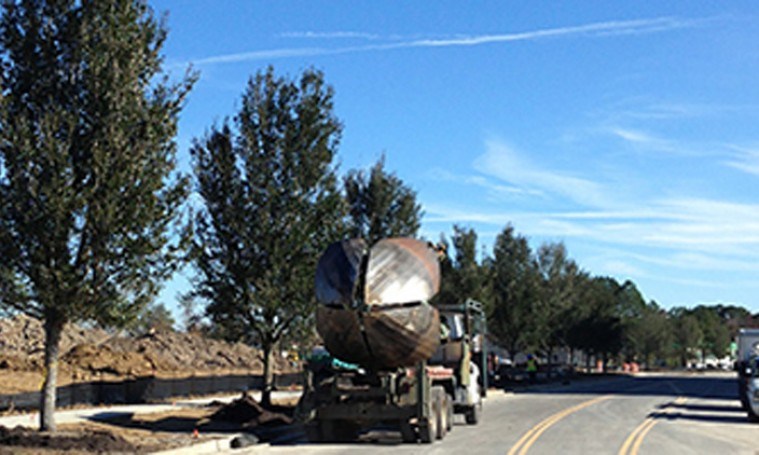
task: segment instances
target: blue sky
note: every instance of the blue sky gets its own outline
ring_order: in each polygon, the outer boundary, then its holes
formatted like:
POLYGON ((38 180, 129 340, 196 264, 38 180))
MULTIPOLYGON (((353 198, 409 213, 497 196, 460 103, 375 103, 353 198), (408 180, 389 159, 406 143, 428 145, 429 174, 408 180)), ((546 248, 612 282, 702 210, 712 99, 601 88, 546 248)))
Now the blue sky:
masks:
MULTIPOLYGON (((694 1, 659 2, 427 1, 380 2, 152 0, 153 9, 168 12, 169 37, 164 48, 166 68, 178 77, 191 62, 201 76, 180 119, 179 161, 188 170, 190 141, 237 111, 248 77, 272 64, 278 73, 296 77, 306 67, 321 69, 336 92, 336 114, 345 125, 338 159, 341 171, 370 166, 384 153, 387 167, 415 189, 424 208, 423 235, 432 239, 451 233, 453 223, 475 228, 486 248, 509 222, 536 247, 546 241, 564 241, 572 258, 589 273, 634 280, 645 297, 665 307, 734 302, 759 313, 759 37, 759 3, 694 1)), ((161 299, 171 306, 186 283, 186 272, 168 285, 161 299)))

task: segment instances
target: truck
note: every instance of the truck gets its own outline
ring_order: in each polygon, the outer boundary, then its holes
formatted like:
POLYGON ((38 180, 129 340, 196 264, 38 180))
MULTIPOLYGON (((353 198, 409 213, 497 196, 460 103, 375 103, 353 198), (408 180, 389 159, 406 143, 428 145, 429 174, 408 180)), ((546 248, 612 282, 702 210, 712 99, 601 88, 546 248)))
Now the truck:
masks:
POLYGON ((487 385, 485 341, 486 332, 485 315, 481 303, 470 299, 462 303, 433 305, 428 302, 439 290, 439 269, 437 253, 427 244, 415 239, 382 239, 370 248, 356 239, 330 245, 317 265, 316 284, 318 305, 316 316, 317 328, 328 355, 307 361, 303 393, 295 411, 305 427, 308 439, 314 442, 354 440, 364 429, 381 428, 399 431, 403 441, 429 443, 442 438, 451 430, 455 413, 463 414, 466 423, 473 425, 478 423, 487 385))
POLYGON ((737 354, 736 367, 738 374, 739 396, 743 408, 747 413, 748 419, 753 422, 759 422, 759 329, 741 328, 738 333, 737 342, 737 354))

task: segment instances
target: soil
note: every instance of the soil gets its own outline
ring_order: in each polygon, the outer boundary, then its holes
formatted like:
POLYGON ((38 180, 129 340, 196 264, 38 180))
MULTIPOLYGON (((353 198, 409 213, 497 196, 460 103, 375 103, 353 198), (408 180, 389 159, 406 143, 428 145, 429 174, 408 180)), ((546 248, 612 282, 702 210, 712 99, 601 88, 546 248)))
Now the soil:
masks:
MULTIPOLYGON (((212 403, 208 407, 184 408, 158 413, 121 416, 105 421, 59 425, 59 431, 53 434, 39 432, 33 429, 18 427, 10 430, 0 427, 0 455, 13 454, 74 455, 94 453, 147 453, 184 447, 225 434, 244 432, 255 434, 258 430, 265 431, 292 424, 291 418, 296 402, 293 398, 277 401, 266 409, 248 395, 244 395, 239 399, 228 404, 212 403)), ((266 434, 259 432, 256 439, 266 440, 266 434)))
POLYGON ((43 453, 51 451, 60 451, 68 453, 132 453, 136 452, 136 447, 121 436, 107 431, 97 430, 67 431, 61 431, 54 433, 44 433, 24 427, 18 427, 11 429, 0 427, 0 454, 35 453, 43 453))
POLYGON ((293 422, 292 418, 285 414, 290 410, 286 407, 274 406, 266 409, 254 399, 245 392, 242 397, 222 407, 210 416, 211 420, 237 423, 246 428, 261 426, 289 425, 293 422))
MULTIPOLYGON (((146 376, 175 377, 229 374, 233 373, 258 374, 262 372, 261 352, 256 349, 240 343, 229 343, 204 337, 196 333, 183 333, 171 331, 152 333, 137 337, 110 333, 101 329, 69 324, 64 330, 60 347, 59 377, 58 385, 99 380, 120 380, 146 376)), ((44 332, 40 321, 23 315, 12 318, 0 319, 0 395, 40 390, 43 378, 44 332)), ((287 372, 293 369, 285 359, 275 356, 274 370, 278 373, 287 372)))

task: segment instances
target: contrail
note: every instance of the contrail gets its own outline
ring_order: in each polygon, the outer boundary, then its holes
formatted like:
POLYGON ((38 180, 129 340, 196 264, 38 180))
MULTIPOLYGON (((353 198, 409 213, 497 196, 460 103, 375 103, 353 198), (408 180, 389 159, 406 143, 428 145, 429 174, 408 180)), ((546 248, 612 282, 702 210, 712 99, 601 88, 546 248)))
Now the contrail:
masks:
MULTIPOLYGON (((180 65, 192 64, 197 66, 300 57, 390 50, 408 48, 431 48, 475 46, 497 43, 528 41, 554 37, 573 36, 607 36, 629 34, 654 33, 694 26, 705 19, 681 19, 670 17, 622 21, 611 21, 575 26, 536 30, 518 33, 481 35, 446 39, 421 39, 379 44, 333 48, 317 47, 271 49, 206 57, 185 62, 180 65)), ((330 37, 329 33, 303 32, 300 36, 313 38, 330 37)))

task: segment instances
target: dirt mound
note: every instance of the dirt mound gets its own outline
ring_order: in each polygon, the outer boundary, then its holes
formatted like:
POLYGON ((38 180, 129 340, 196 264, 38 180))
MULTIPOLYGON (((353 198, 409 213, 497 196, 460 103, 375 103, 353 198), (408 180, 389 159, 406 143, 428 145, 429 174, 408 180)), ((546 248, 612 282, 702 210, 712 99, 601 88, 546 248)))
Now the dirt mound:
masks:
MULTIPOLYGON (((23 315, 18 315, 12 318, 0 319, 0 352, 7 356, 15 356, 37 361, 41 366, 44 353, 44 330, 42 324, 39 320, 23 315)), ((88 328, 73 324, 68 324, 63 331, 60 344, 61 352, 65 353, 73 347, 80 344, 99 344, 110 336, 105 330, 94 328, 88 328)))
POLYGON ((104 431, 65 432, 61 431, 52 434, 48 433, 40 433, 39 431, 23 427, 18 427, 11 429, 0 426, 0 446, 7 446, 19 448, 51 449, 63 451, 70 451, 75 450, 90 453, 135 453, 135 447, 123 438, 117 435, 104 431))
POLYGON ((241 424, 244 427, 268 426, 281 425, 288 425, 292 423, 292 419, 284 414, 266 409, 248 394, 244 394, 241 398, 237 399, 222 407, 209 417, 213 420, 217 420, 241 424))
POLYGON ((115 375, 136 376, 150 374, 156 370, 156 366, 153 360, 143 353, 129 352, 114 352, 112 348, 106 345, 97 346, 88 344, 82 344, 76 346, 63 356, 62 360, 64 364, 93 373, 106 373, 115 375))
MULTIPOLYGON (((206 338, 194 333, 164 332, 158 332, 135 338, 124 337, 111 339, 107 345, 116 352, 130 352, 144 354, 146 358, 151 360, 158 371, 217 370, 227 370, 242 369, 258 371, 262 371, 262 364, 259 351, 249 346, 239 343, 230 343, 206 338)), ((287 363, 281 363, 274 368, 282 371, 287 363)))
MULTIPOLYGON (((263 370, 260 350, 240 343, 230 343, 207 338, 199 334, 162 331, 135 337, 113 334, 101 329, 69 324, 64 328, 60 349, 60 364, 59 385, 75 382, 98 380, 116 380, 144 376, 176 377, 227 374, 260 374, 263 370)), ((0 383, 8 383, 10 375, 18 373, 42 374, 44 358, 44 332, 41 321, 22 315, 0 320, 0 383)), ((17 384, 13 387, 0 387, 0 393, 15 393, 21 390, 34 389, 41 380, 34 380, 32 385, 17 384)), ((278 373, 294 371, 286 359, 275 356, 273 368, 278 373)))

